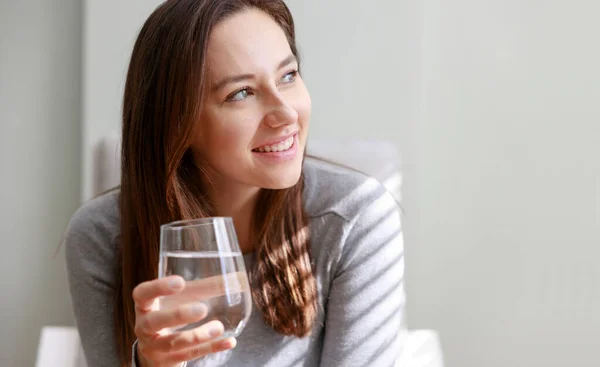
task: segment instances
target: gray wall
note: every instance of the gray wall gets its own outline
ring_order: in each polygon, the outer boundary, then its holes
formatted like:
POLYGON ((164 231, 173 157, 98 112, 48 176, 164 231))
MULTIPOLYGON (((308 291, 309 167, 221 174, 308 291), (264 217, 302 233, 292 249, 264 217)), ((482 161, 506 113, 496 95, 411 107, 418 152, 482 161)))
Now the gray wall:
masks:
POLYGON ((600 365, 600 269, 600 235, 598 177, 600 169, 600 25, 598 18, 600 3, 595 1, 523 0, 429 0, 424 2, 422 85, 423 91, 423 108, 418 130, 419 227, 417 249, 407 261, 412 273, 412 325, 432 325, 440 330, 449 367, 591 367, 600 365))
POLYGON ((2 253, 0 260, 0 366, 33 366, 42 325, 73 325, 62 252, 54 256, 60 242, 62 232, 80 199, 80 106, 81 4, 75 0, 41 0, 15 1, 1 0, 0 5, 0 226, 2 253))

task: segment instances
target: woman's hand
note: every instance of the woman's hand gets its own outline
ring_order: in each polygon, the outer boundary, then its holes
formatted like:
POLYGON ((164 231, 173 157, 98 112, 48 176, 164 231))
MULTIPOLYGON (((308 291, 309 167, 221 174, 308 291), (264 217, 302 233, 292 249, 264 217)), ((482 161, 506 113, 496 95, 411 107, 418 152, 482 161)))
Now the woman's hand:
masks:
POLYGON ((184 325, 201 320, 206 317, 208 311, 206 306, 201 303, 185 304, 176 308, 164 310, 158 310, 158 296, 168 296, 180 293, 186 286, 185 281, 180 276, 173 276, 141 283, 134 289, 133 294, 135 305, 136 321, 134 330, 138 339, 137 352, 140 367, 178 367, 184 362, 202 357, 209 354, 227 350, 235 347, 236 343, 235 337, 217 341, 213 341, 224 333, 224 325, 219 321, 212 321, 194 329, 180 332, 171 333, 163 329, 184 325))

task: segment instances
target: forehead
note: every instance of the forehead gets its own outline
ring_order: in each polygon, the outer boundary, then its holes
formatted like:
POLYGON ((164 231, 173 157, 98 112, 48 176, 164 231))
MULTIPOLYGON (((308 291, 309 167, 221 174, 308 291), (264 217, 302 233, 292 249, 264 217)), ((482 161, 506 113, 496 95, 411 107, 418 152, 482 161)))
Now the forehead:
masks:
POLYGON ((209 39, 206 62, 208 67, 209 78, 213 81, 219 78, 241 73, 251 73, 263 71, 271 71, 277 64, 290 55, 291 50, 284 32, 281 28, 268 14, 256 9, 250 9, 234 15, 219 23, 213 30, 209 39))

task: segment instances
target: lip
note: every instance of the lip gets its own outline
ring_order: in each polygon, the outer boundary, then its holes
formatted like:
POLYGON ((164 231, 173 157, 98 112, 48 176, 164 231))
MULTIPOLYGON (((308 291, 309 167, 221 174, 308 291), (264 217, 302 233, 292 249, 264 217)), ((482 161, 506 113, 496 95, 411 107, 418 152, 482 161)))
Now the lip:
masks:
POLYGON ((278 144, 285 141, 286 140, 293 136, 297 135, 298 133, 298 131, 292 133, 267 142, 259 145, 252 149, 252 150, 267 146, 278 144))
POLYGON ((298 133, 291 135, 294 137, 292 146, 288 150, 281 152, 258 152, 252 151, 252 154, 259 159, 263 159, 270 163, 280 163, 290 161, 296 157, 298 152, 299 140, 298 133))

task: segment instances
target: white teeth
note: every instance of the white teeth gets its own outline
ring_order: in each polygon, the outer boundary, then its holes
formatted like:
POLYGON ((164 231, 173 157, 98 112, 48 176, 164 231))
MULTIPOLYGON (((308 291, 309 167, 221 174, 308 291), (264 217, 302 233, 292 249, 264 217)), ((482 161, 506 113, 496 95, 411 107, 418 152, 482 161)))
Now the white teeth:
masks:
POLYGON ((294 141, 294 136, 291 137, 284 141, 274 145, 257 148, 256 151, 261 152, 280 152, 288 150, 293 145, 294 141))

